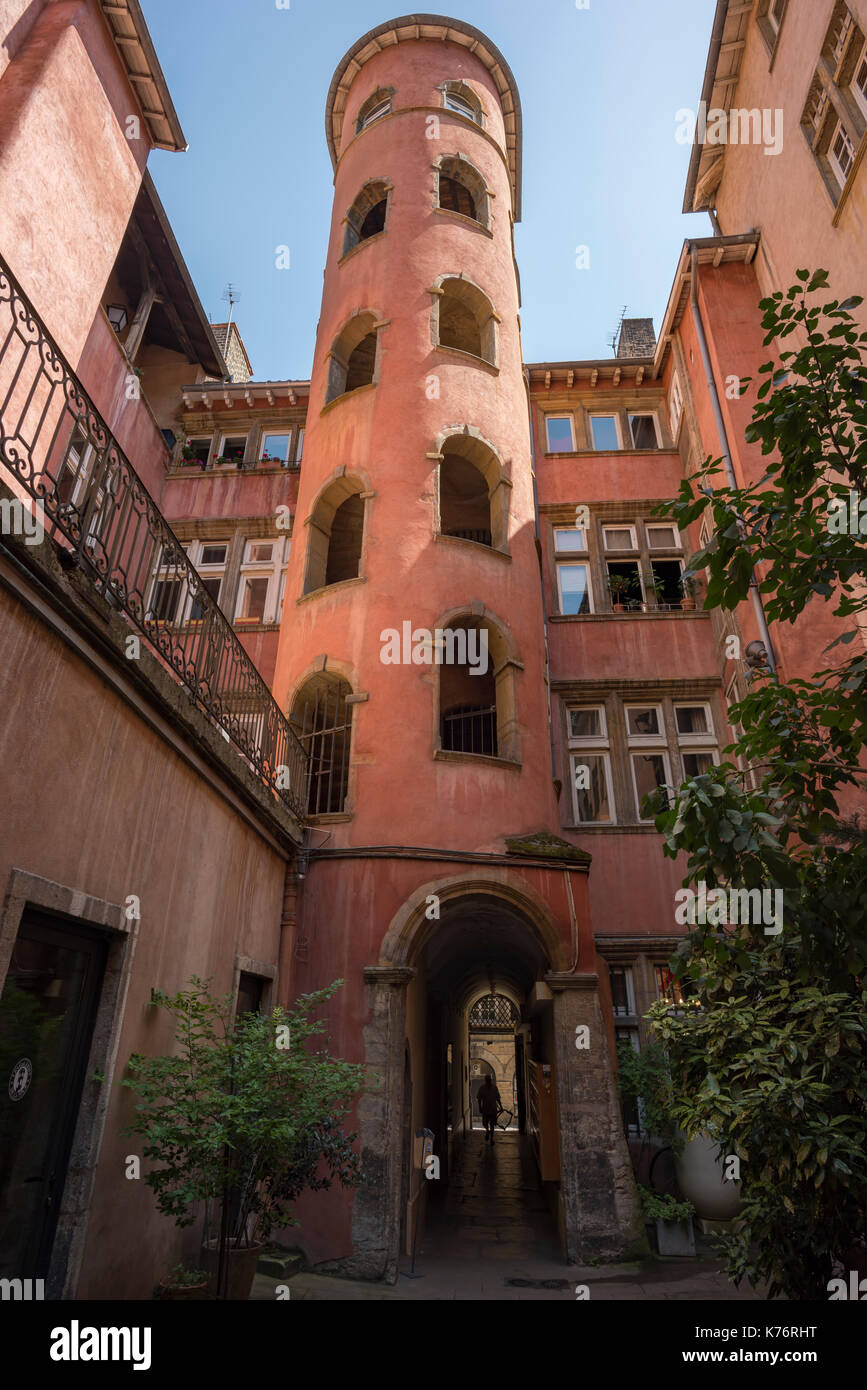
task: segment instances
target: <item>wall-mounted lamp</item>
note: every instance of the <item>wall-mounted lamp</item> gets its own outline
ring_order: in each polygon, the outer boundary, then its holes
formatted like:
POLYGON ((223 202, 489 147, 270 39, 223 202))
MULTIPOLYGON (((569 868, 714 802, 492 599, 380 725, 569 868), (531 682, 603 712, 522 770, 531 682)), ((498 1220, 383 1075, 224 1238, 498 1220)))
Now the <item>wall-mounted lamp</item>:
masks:
POLYGON ((106 312, 109 321, 117 334, 121 333, 128 323, 128 315, 127 311, 123 306, 117 305, 107 305, 106 312))

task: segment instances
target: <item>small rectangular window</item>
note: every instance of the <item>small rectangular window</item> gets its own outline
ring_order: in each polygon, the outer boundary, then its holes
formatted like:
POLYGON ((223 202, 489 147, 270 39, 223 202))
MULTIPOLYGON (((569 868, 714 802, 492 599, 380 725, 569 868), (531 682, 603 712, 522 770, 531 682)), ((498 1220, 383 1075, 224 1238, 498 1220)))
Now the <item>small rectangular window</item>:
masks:
POLYGON ((610 968, 609 974, 610 979, 613 1009, 615 1017, 629 1017, 635 1015, 635 1008, 632 975, 630 968, 610 968))
POLYGON ((247 545, 245 563, 270 563, 273 559, 274 541, 249 541, 247 545))
POLYGON ((207 463, 210 455, 211 445, 211 437, 194 437, 187 440, 182 449, 181 462, 203 465, 207 463))
POLYGON ((583 529, 577 528, 555 528, 554 534, 555 540, 555 552, 560 553, 566 553, 586 550, 586 539, 583 529))
POLYGON ((645 523, 645 529, 647 536, 648 549, 652 550, 673 549, 679 549, 681 544, 677 526, 673 523, 645 523))
POLYGON ((713 736, 713 731, 710 721, 709 707, 705 704, 680 704, 675 706, 675 718, 678 736, 713 736))
POLYGON ((576 824, 606 824, 612 821, 612 800, 609 755, 605 752, 580 752, 571 754, 572 778, 576 824))
POLYGON ((227 543, 203 543, 198 561, 194 560, 198 567, 210 565, 225 565, 227 550, 227 543))
POLYGON ((636 550, 635 527, 631 526, 603 526, 603 539, 606 550, 636 550))
POLYGON ((669 397, 669 417, 672 436, 676 443, 683 411, 683 401, 680 382, 676 371, 672 376, 669 397))
POLYGON ((613 415, 591 415, 590 419, 593 444, 593 450, 608 452, 620 450, 620 438, 617 417, 613 415))
POLYGON ((242 436, 224 436, 221 442, 219 453, 219 457, 228 460, 237 464, 243 460, 246 447, 246 435, 242 436))
POLYGON ((239 618, 248 621, 262 622, 264 618, 265 608, 269 584, 269 577, 245 576, 242 581, 241 602, 239 618))
POLYGON ((680 1006, 684 1004, 684 995, 680 983, 673 980, 672 973, 669 967, 656 965, 655 970, 657 997, 661 1001, 680 1006))
POLYGON ((852 84, 854 95, 863 113, 867 118, 867 43, 865 43, 856 65, 852 84))
POLYGON ((582 615, 592 612, 588 566, 584 564, 558 564, 557 569, 560 606, 560 613, 566 615, 582 615))
POLYGON ((633 741, 644 739, 660 740, 663 736, 663 728, 660 707, 653 705, 628 705, 625 710, 628 737, 633 741))
POLYGON ((830 162, 842 189, 844 187, 854 164, 855 150, 852 142, 842 123, 838 122, 831 141, 830 150, 830 162))
POLYGON ((285 465, 288 460, 291 437, 290 432, 284 433, 267 433, 263 435, 260 450, 260 458, 262 462, 278 462, 285 465))
POLYGON ((637 561, 618 560, 607 562, 608 586, 612 604, 627 610, 640 609, 644 599, 644 590, 641 573, 637 561))
POLYGON ((570 741, 574 742, 588 740, 604 740, 606 736, 606 727, 604 706, 573 708, 569 710, 570 730, 570 741))
POLYGON ((661 787, 665 787, 670 781, 667 756, 666 752, 632 751, 630 755, 636 799, 636 813, 640 821, 650 821, 654 817, 642 815, 642 805, 645 797, 661 787))
POLYGON ((655 415, 651 414, 631 414, 629 418, 633 448, 637 450, 652 449, 658 449, 660 446, 655 415))
POLYGON ((575 448, 573 424, 572 416, 546 416, 547 453, 575 452, 575 448))
POLYGON ((706 750, 695 750, 689 751, 681 749, 684 778, 696 777, 706 772, 717 762, 713 752, 706 750))

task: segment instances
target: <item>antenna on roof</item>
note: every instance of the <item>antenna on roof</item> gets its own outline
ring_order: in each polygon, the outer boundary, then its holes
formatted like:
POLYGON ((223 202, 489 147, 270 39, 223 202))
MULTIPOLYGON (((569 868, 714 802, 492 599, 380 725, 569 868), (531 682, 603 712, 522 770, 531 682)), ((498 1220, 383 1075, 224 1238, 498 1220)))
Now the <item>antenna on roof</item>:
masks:
POLYGON ((621 314, 617 328, 609 341, 609 345, 611 349, 612 355, 616 356, 617 350, 617 345, 628 307, 628 305, 624 305, 621 314))
POLYGON ((223 301, 228 302, 229 306, 229 310, 227 324, 227 341, 228 339, 228 331, 232 322, 234 306, 239 302, 241 295, 236 286, 229 282, 226 287, 221 297, 223 301))

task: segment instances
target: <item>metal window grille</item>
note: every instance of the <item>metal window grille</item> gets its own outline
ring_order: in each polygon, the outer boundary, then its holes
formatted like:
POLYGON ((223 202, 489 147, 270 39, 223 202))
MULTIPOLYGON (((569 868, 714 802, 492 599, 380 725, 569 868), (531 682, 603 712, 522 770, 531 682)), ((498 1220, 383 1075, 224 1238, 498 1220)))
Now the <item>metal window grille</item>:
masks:
POLYGON ((441 745, 443 750, 497 756, 497 722, 496 707, 482 708, 464 706, 443 715, 441 719, 441 745))
POLYGON ((352 713, 346 697, 352 692, 345 682, 318 682, 302 693, 293 715, 293 723, 299 731, 300 743, 308 758, 308 780, 307 811, 309 815, 342 813, 345 809, 348 781, 352 713))
POLYGON ((484 1030, 497 1029, 513 1030, 518 1021, 518 1013, 513 1003, 504 996, 489 994, 478 1001, 470 1011, 469 1024, 471 1028, 484 1030))

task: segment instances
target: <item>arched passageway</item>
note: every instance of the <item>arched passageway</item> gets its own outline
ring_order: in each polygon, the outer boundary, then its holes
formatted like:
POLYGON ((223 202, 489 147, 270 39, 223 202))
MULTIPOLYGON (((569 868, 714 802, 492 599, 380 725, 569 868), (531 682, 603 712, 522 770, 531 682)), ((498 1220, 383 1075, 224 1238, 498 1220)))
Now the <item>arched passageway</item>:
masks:
POLYGON ((424 923, 411 956, 417 973, 407 989, 406 1034, 413 1085, 403 1104, 413 1110, 406 1126, 414 1136, 421 1127, 434 1131, 433 1150, 439 1159, 439 1178, 428 1181, 417 1167, 406 1193, 402 1225, 410 1249, 416 1223, 426 1258, 560 1258, 557 1228, 559 1149, 555 1087, 554 1021, 550 992, 539 984, 553 966, 537 925, 516 902, 490 892, 471 892, 442 901, 439 919, 424 923), (479 1121, 477 1095, 486 1072, 492 1075, 506 1113, 491 1145, 487 1143, 479 1121))

